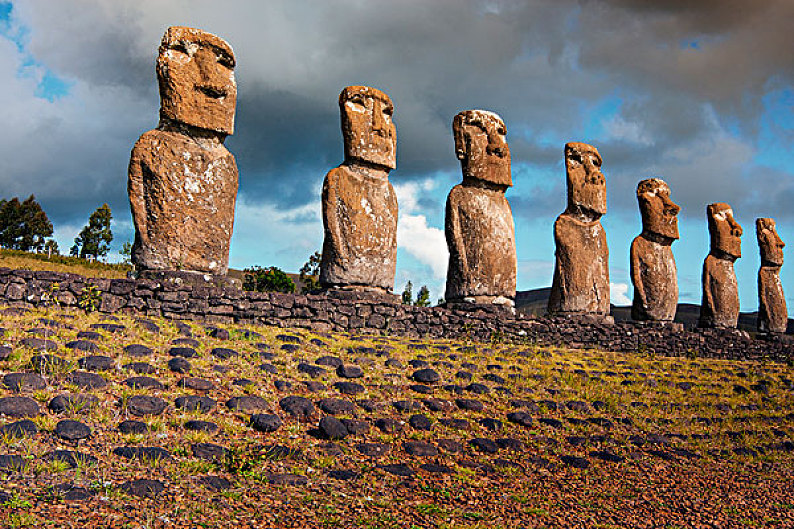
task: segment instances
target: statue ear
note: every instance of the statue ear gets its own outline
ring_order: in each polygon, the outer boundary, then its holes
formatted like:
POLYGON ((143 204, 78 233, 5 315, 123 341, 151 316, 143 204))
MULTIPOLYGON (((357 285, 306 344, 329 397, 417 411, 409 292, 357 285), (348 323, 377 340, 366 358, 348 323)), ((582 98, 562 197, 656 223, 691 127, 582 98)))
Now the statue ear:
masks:
POLYGON ((455 145, 455 150, 456 156, 459 160, 463 160, 467 154, 467 147, 464 128, 464 116, 461 114, 457 114, 454 119, 452 127, 455 145))

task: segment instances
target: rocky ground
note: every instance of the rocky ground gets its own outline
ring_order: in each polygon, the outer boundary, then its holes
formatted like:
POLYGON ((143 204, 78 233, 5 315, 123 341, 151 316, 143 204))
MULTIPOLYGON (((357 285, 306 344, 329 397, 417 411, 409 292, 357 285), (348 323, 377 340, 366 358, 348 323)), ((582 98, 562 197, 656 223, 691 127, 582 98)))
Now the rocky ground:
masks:
POLYGON ((0 310, 3 344, 0 348, 0 523, 1 527, 471 527, 794 527, 794 369, 786 365, 625 355, 593 350, 554 350, 523 344, 428 341, 381 336, 333 335, 267 327, 231 327, 47 310, 0 310))

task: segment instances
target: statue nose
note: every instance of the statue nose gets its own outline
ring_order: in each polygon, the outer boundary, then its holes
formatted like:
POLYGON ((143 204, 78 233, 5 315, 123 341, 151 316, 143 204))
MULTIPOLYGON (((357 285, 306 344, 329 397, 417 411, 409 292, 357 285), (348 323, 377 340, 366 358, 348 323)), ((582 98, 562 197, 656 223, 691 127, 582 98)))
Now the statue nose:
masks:
POLYGON ((386 135, 385 132, 387 132, 386 121, 383 115, 383 111, 381 102, 377 100, 373 100, 372 121, 372 126, 373 130, 381 135, 386 135))
POLYGON ((200 82, 200 88, 205 92, 212 97, 222 97, 226 95, 227 91, 228 79, 222 75, 218 67, 216 58, 210 49, 200 48, 194 56, 194 60, 198 66, 200 82))

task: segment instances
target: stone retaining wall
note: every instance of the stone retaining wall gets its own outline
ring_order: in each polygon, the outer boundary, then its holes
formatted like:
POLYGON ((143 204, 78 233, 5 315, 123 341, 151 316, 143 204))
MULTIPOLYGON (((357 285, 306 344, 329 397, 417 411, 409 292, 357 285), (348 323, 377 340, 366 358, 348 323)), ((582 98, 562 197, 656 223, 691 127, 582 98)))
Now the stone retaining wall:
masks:
POLYGON ((124 313, 220 323, 258 324, 301 327, 321 331, 350 331, 418 337, 467 338, 480 341, 503 340, 512 342, 599 348, 608 350, 669 355, 784 361, 794 360, 794 344, 789 337, 751 337, 743 331, 684 330, 679 326, 622 322, 612 324, 590 318, 538 318, 513 314, 501 308, 488 306, 459 306, 454 308, 405 306, 399 303, 396 297, 354 292, 332 292, 314 295, 245 292, 232 287, 194 287, 189 285, 141 279, 93 279, 73 274, 0 268, 0 304, 18 307, 34 307, 58 304, 63 307, 79 307, 81 301, 102 313, 124 313))

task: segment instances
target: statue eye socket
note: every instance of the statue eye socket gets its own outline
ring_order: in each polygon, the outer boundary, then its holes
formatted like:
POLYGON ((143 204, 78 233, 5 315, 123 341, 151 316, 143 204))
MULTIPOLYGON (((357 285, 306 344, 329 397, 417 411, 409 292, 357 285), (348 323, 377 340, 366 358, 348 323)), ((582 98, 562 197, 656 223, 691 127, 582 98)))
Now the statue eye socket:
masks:
POLYGON ((571 153, 568 158, 571 163, 581 164, 582 163, 582 159, 580 154, 578 153, 571 153))
POLYGON ((593 157, 592 159, 593 163, 595 166, 600 168, 602 163, 601 159, 597 157, 593 157))
POLYGON ((235 65, 234 59, 224 53, 219 53, 217 56, 217 62, 226 68, 233 69, 235 65))
POLYGON ((503 127, 499 127, 497 130, 498 134, 505 136, 506 134, 506 129, 503 127))
POLYGON ((168 48, 176 51, 186 54, 188 53, 186 48, 184 44, 182 42, 178 42, 173 44, 168 48))
POLYGON ((363 96, 356 94, 358 95, 353 95, 349 100, 351 103, 362 106, 366 106, 365 100, 363 96))

